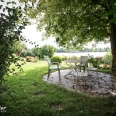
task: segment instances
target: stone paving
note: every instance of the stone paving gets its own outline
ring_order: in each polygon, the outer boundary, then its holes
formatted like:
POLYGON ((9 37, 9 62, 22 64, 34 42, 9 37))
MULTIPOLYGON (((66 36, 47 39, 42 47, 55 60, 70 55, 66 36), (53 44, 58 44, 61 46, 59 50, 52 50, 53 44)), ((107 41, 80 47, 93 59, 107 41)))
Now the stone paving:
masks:
POLYGON ((116 96, 116 77, 115 77, 112 75, 104 73, 98 72, 99 73, 95 72, 90 72, 90 73, 87 77, 87 72, 83 73, 85 72, 78 72, 78 76, 76 76, 76 74, 72 72, 68 69, 66 70, 61 70, 61 81, 59 81, 58 73, 57 71, 52 73, 51 74, 48 80, 47 79, 48 74, 47 76, 47 74, 43 76, 43 80, 48 82, 49 83, 58 84, 63 87, 67 88, 68 90, 72 90, 77 92, 81 92, 94 97, 95 96, 105 97, 112 96, 116 96))

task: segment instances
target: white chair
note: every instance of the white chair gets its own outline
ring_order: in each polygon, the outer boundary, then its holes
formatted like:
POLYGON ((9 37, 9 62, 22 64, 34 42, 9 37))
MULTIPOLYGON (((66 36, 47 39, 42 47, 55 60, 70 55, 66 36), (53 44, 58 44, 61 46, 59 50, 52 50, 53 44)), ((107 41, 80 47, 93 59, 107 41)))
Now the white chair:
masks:
POLYGON ((48 80, 51 72, 51 70, 58 70, 59 75, 59 79, 61 82, 60 69, 59 62, 51 62, 50 58, 48 56, 44 56, 45 59, 48 63, 48 78, 47 78, 48 80))
POLYGON ((88 56, 81 56, 80 61, 76 64, 76 68, 80 67, 78 68, 80 68, 80 73, 81 71, 81 67, 83 67, 84 73, 87 66, 88 68, 88 56))

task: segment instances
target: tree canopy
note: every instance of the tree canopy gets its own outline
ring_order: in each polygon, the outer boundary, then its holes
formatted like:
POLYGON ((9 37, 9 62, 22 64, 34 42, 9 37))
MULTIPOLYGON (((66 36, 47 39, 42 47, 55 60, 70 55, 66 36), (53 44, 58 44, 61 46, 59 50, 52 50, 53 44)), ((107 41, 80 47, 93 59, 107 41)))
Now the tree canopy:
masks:
POLYGON ((57 49, 53 46, 51 45, 47 45, 47 44, 43 46, 40 48, 40 57, 44 58, 44 56, 47 56, 51 58, 54 54, 54 53, 56 50, 57 49))
MULTIPOLYGON (((81 45, 89 41, 93 40, 98 41, 102 41, 106 38, 109 37, 109 29, 108 22, 109 24, 107 12, 110 8, 110 1, 108 0, 100 0, 96 2, 97 1, 91 0, 82 0, 84 1, 76 0, 41 0, 43 1, 36 2, 36 7, 32 6, 33 9, 28 10, 31 11, 28 13, 31 18, 36 18, 37 21, 39 21, 38 26, 39 30, 40 29, 44 28, 46 31, 46 35, 50 36, 52 35, 56 37, 56 41, 59 42, 60 45, 65 45, 66 43, 69 47, 69 42, 75 47, 81 44, 81 45)), ((32 4, 36 1, 32 0, 32 4)))
POLYGON ((38 27, 40 30, 44 28, 46 31, 45 35, 50 36, 52 36, 51 35, 56 37, 56 41, 62 46, 66 46, 68 47, 72 46, 76 48, 76 47, 84 45, 88 42, 93 40, 97 42, 99 41, 103 41, 105 42, 109 41, 111 42, 112 56, 113 54, 112 67, 116 69, 116 38, 115 40, 116 36, 115 29, 116 31, 116 25, 111 21, 116 19, 115 18, 115 11, 116 1, 114 0, 41 0, 37 1, 33 0, 28 0, 28 2, 24 0, 19 0, 21 1, 25 1, 25 4, 30 5, 28 4, 32 3, 32 7, 27 7, 27 15, 31 18, 35 18, 37 23, 38 27))

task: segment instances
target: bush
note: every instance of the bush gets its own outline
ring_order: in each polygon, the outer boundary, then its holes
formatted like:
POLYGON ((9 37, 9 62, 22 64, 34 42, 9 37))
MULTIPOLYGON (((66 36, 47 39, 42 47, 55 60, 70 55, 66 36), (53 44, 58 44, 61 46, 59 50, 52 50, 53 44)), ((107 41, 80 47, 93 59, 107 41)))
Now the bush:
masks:
POLYGON ((45 45, 41 47, 40 50, 40 54, 41 58, 44 58, 44 56, 48 56, 50 58, 55 54, 53 53, 57 50, 56 49, 54 46, 50 45, 45 45))
POLYGON ((33 62, 35 60, 34 57, 30 56, 27 56, 26 59, 27 62, 33 62))
POLYGON ((40 56, 40 48, 36 47, 31 50, 31 51, 34 56, 40 56))
POLYGON ((95 58, 92 56, 90 56, 90 59, 89 57, 88 62, 92 64, 94 68, 95 66, 95 68, 99 67, 101 59, 103 58, 101 57, 95 57, 95 58))
POLYGON ((27 51, 29 52, 26 52, 26 56, 34 56, 34 55, 31 51, 27 51))
POLYGON ((26 57, 27 55, 27 53, 25 52, 21 52, 20 56, 22 57, 26 57))
POLYGON ((104 55, 103 59, 103 63, 111 65, 112 63, 112 54, 110 52, 108 53, 105 55, 104 55))
POLYGON ((62 58, 59 56, 55 56, 51 57, 51 62, 57 62, 61 63, 62 62, 62 58))
POLYGON ((39 58, 38 56, 33 57, 31 56, 27 56, 26 59, 27 62, 36 62, 40 59, 39 58))
POLYGON ((67 59, 67 57, 65 56, 61 56, 62 60, 63 61, 67 59))
POLYGON ((35 56, 35 62, 39 61, 39 57, 37 56, 35 56))
POLYGON ((23 29, 25 29, 25 25, 26 27, 28 24, 28 18, 25 18, 27 17, 23 15, 24 10, 22 6, 18 5, 18 4, 11 0, 9 3, 9 1, 1 0, 0 3, 0 35, 0 85, 3 84, 4 80, 4 76, 7 75, 9 76, 10 73, 15 74, 17 74, 17 71, 16 73, 14 68, 12 72, 12 69, 10 67, 12 63, 14 63, 18 70, 19 68, 18 73, 23 71, 22 70, 21 66, 23 65, 17 62, 21 61, 23 60, 19 57, 17 57, 13 56, 14 51, 13 47, 15 42, 19 42, 20 40, 24 41, 22 40, 26 41, 21 34, 23 29), (12 6, 14 7, 11 7, 12 6))

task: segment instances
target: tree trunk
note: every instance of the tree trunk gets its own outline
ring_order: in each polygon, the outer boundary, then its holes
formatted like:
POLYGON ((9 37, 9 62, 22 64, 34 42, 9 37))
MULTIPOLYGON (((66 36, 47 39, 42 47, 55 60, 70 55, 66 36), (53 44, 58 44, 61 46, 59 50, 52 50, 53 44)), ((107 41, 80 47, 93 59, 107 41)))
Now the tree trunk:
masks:
MULTIPOLYGON (((111 45, 112 59, 112 73, 116 73, 116 24, 112 23, 110 23, 110 41, 111 45)), ((111 17, 113 16, 109 17, 109 19, 113 18, 111 17)))

